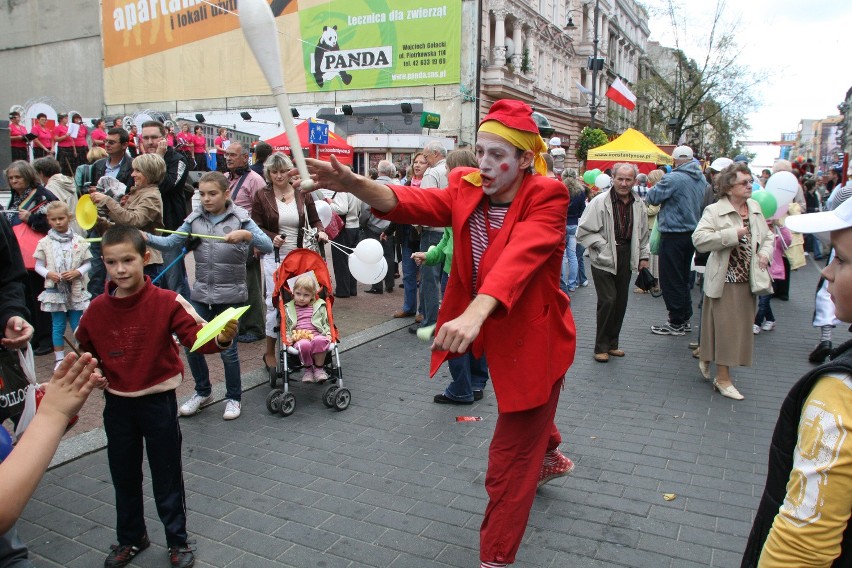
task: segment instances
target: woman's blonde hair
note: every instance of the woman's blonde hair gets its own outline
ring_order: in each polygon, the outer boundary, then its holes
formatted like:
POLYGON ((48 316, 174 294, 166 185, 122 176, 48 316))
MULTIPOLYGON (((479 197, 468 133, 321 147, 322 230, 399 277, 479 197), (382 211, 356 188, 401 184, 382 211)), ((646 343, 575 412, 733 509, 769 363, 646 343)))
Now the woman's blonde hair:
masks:
POLYGON ((147 153, 140 155, 133 159, 132 167, 144 175, 150 184, 159 185, 165 177, 166 171, 166 165, 164 159, 156 153, 147 153))
POLYGON ((108 155, 105 149, 101 147, 93 147, 86 153, 86 159, 89 164, 91 164, 98 160, 108 157, 108 155))
POLYGON ((293 163, 290 158, 281 152, 275 152, 268 157, 263 164, 264 168, 264 177, 267 182, 271 182, 270 172, 288 171, 294 168, 293 163))
POLYGON ((664 172, 659 169, 655 169, 647 174, 647 181, 648 187, 651 187, 657 183, 663 178, 664 172))
POLYGON ((315 278, 312 274, 309 273, 303 274, 297 277, 293 285, 293 289, 294 293, 298 289, 311 292, 312 296, 316 296, 318 289, 318 284, 315 278))

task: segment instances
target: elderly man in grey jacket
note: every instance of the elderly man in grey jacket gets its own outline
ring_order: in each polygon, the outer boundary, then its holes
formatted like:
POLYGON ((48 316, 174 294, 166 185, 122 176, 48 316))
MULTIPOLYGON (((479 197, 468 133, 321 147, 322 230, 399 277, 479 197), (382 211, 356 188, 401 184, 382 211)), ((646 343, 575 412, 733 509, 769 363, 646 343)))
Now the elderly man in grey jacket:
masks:
POLYGON ((626 354, 619 346, 619 337, 628 302, 632 270, 646 268, 650 255, 647 210, 643 200, 634 189, 638 170, 634 164, 618 163, 613 167, 614 187, 600 194, 589 203, 580 219, 577 232, 577 240, 589 250, 593 278, 597 295, 597 324, 594 360, 606 364, 611 356, 622 357, 626 354))
POLYGON ((660 284, 668 313, 668 319, 664 324, 650 326, 654 334, 681 336, 691 330, 692 302, 689 287, 689 279, 692 258, 695 251, 692 241, 692 235, 701 216, 706 180, 698 164, 693 158, 693 150, 687 146, 679 146, 672 152, 676 167, 648 191, 647 200, 648 204, 661 206, 657 219, 661 239, 659 255, 660 284))
MULTIPOLYGON (((363 203, 359 219, 366 238, 372 238, 380 241, 383 248, 383 255, 387 263, 388 269, 384 279, 384 288, 389 293, 394 292, 394 273, 395 269, 394 252, 394 236, 385 233, 391 221, 380 219, 373 214, 369 204, 363 203)), ((386 185, 397 184, 398 180, 394 179, 397 174, 394 164, 387 160, 381 160, 377 165, 378 177, 376 181, 386 185)), ((383 294, 382 283, 381 281, 370 287, 366 292, 372 294, 383 294)))

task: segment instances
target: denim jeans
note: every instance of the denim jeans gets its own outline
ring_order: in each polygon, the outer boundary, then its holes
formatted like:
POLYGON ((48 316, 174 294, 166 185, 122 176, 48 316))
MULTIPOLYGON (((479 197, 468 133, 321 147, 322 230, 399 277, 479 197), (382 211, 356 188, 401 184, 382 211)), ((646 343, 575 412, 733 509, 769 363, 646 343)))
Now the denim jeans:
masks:
POLYGON ((760 325, 765 321, 775 322, 775 318, 771 308, 771 304, 772 294, 768 295, 759 296, 758 301, 758 307, 754 322, 756 325, 760 325))
MULTIPOLYGON (((237 401, 241 401, 241 376, 238 349, 238 343, 235 338, 229 347, 220 353, 223 362, 226 388, 226 398, 237 401)), ((212 387, 209 378, 209 369, 204 355, 197 352, 192 353, 186 348, 187 360, 195 382, 195 389, 198 396, 207 397, 212 393, 212 387)), ((232 305, 230 304, 209 305, 191 301, 192 305, 200 316, 207 321, 209 321, 232 305)))
POLYGON ((449 399, 463 401, 474 401, 473 392, 483 390, 488 380, 488 369, 485 355, 478 359, 473 356, 469 351, 460 356, 447 361, 453 379, 446 389, 444 394, 449 399))
POLYGON ((577 272, 577 277, 576 281, 577 285, 580 285, 588 280, 586 275, 584 263, 584 259, 585 247, 577 241, 576 246, 577 272))
POLYGON ((83 313, 82 310, 70 310, 66 312, 51 312, 52 324, 52 341, 54 347, 63 347, 65 343, 63 339, 67 323, 71 324, 72 336, 78 325, 81 317, 83 313))
MULTIPOLYGON (((421 327, 432 325, 437 322, 438 311, 440 304, 440 282, 442 270, 442 265, 428 266, 424 264, 420 268, 421 273, 420 288, 423 301, 423 313, 424 317, 421 327)), ((424 230, 421 235, 421 245, 420 250, 425 253, 430 247, 438 244, 443 236, 442 232, 430 230, 424 230)))
POLYGON ((186 299, 190 298, 190 292, 183 258, 178 261, 166 271, 166 268, 182 254, 182 247, 162 251, 163 263, 162 268, 165 273, 157 284, 161 287, 170 290, 175 291, 186 299))
POLYGON ((560 289, 567 293, 576 289, 578 285, 577 279, 578 275, 577 241, 576 239, 577 225, 567 225, 566 230, 566 245, 563 257, 562 268, 560 279, 560 289))
POLYGON ((415 313, 418 307, 417 302, 417 278, 418 268, 411 256, 415 250, 410 247, 408 235, 415 230, 409 225, 403 225, 398 233, 400 240, 403 284, 404 292, 402 311, 408 313, 415 313))

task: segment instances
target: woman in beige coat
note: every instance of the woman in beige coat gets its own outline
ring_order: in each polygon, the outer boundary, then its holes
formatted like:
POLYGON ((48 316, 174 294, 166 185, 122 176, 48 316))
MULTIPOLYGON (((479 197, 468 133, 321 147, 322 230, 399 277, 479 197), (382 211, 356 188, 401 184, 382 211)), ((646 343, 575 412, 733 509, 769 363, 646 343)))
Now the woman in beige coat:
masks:
POLYGON ((699 367, 705 379, 710 380, 710 361, 716 361, 717 375, 712 384, 723 396, 737 400, 744 398, 731 382, 730 366, 751 366, 754 340, 752 328, 758 295, 771 292, 771 279, 768 272, 768 265, 773 253, 774 238, 756 201, 748 199, 751 195, 752 174, 744 163, 735 163, 722 170, 717 179, 719 200, 706 208, 693 235, 693 242, 698 252, 710 252, 704 275, 704 298, 701 330, 699 367))

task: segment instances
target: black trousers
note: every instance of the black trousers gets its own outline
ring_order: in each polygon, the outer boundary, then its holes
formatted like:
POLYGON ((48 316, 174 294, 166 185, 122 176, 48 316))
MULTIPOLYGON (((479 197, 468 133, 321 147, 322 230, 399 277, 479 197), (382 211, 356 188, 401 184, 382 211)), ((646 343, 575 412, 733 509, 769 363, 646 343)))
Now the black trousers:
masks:
POLYGON ((181 451, 182 437, 178 421, 176 393, 171 391, 138 397, 122 397, 105 392, 104 425, 107 438, 107 457, 116 495, 117 538, 120 545, 137 544, 146 533, 142 486, 143 440, 149 462, 153 492, 158 514, 164 526, 167 546, 181 545, 187 542, 185 495, 182 470, 181 451))
POLYGON ((630 244, 616 246, 616 275, 592 266, 592 273, 595 289, 597 295, 595 353, 606 353, 610 350, 619 349, 619 338, 628 302, 632 272, 630 264, 630 244))
POLYGON ((50 313, 42 311, 38 297, 44 290, 44 278, 33 270, 27 270, 28 284, 27 307, 31 315, 30 322, 33 326, 34 330, 34 334, 31 342, 34 348, 41 346, 52 346, 52 318, 50 313))
POLYGON ((661 233, 659 260, 659 278, 663 297, 668 313, 668 321, 674 325, 681 325, 689 321, 692 316, 692 304, 689 286, 690 269, 692 257, 695 251, 691 231, 682 233, 661 233))
POLYGON ((11 147, 11 160, 14 161, 22 160, 25 161, 29 161, 29 155, 27 147, 19 148, 21 147, 11 147))
MULTIPOLYGON (((336 285, 334 295, 338 297, 347 297, 357 295, 357 282, 351 274, 348 265, 348 254, 339 250, 335 247, 332 247, 332 261, 334 270, 336 285)), ((334 240, 338 244, 354 249, 358 241, 359 229, 357 228, 343 228, 334 240)))
MULTIPOLYGON (((380 239, 381 233, 376 232, 366 227, 364 230, 366 237, 378 240, 381 244, 383 248, 383 255, 388 266, 388 270, 384 278, 384 285, 387 291, 393 291, 394 283, 395 279, 394 274, 396 266, 395 263, 395 252, 394 237, 389 235, 385 240, 380 239)), ((382 281, 373 285, 372 288, 376 290, 381 290, 382 286, 382 281)))

